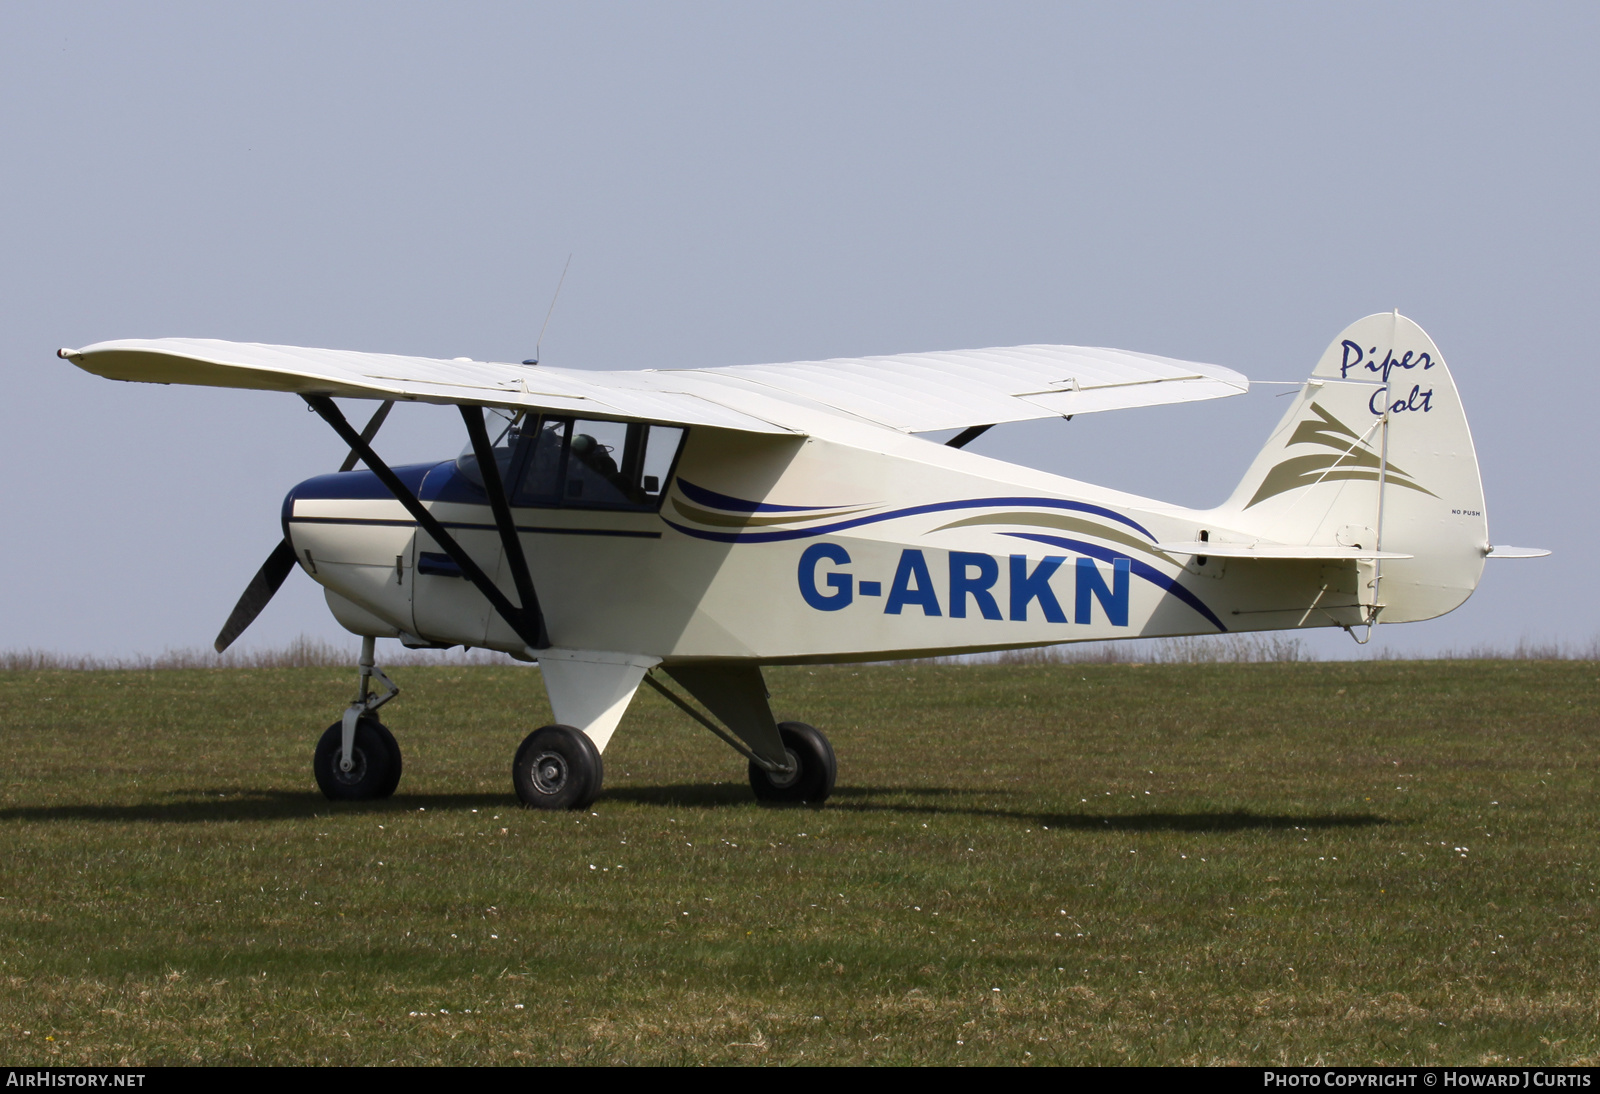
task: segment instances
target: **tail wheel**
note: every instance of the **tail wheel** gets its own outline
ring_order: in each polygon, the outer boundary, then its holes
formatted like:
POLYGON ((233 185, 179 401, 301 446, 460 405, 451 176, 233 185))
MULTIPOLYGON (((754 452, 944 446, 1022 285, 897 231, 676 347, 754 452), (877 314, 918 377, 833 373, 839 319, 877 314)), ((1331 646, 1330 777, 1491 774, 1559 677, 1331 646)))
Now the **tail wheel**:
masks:
POLYGON ((342 770, 342 722, 336 722, 324 732, 314 753, 313 770, 318 786, 328 799, 338 801, 373 800, 393 795, 401 776, 402 758, 399 747, 392 734, 376 719, 368 717, 358 721, 353 742, 350 771, 342 770))
POLYGON ((585 733, 570 726, 552 725, 534 731, 521 743, 513 764, 513 785, 519 801, 527 808, 550 810, 573 810, 587 808, 599 794, 603 778, 603 766, 599 750, 585 733))
POLYGON ((785 750, 796 770, 787 776, 774 776, 752 761, 749 767, 750 782, 757 798, 769 802, 821 804, 832 794, 837 774, 837 760, 831 745, 823 734, 813 726, 798 722, 784 722, 778 727, 785 750))

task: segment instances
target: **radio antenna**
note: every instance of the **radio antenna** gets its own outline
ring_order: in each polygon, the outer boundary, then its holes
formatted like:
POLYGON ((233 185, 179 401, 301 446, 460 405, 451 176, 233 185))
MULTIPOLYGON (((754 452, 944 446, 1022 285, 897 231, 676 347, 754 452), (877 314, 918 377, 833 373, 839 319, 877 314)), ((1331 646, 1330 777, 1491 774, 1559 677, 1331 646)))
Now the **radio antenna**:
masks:
POLYGON ((573 256, 570 252, 560 278, 538 338, 534 357, 530 360, 524 360, 522 364, 535 366, 539 364, 542 346, 542 339, 547 329, 555 305, 558 298, 573 256))

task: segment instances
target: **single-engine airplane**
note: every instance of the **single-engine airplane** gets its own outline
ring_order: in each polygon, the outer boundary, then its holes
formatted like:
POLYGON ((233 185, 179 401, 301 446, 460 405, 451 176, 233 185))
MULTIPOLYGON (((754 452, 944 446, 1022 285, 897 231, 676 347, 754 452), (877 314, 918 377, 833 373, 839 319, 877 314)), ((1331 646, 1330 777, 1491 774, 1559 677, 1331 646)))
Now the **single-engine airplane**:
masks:
POLYGON ((1476 455, 1454 382, 1429 335, 1397 311, 1361 318, 1333 340, 1230 498, 1214 510, 1185 509, 962 451, 963 446, 994 424, 1237 395, 1249 382, 1231 369, 1117 350, 1048 345, 717 368, 604 372, 191 339, 113 340, 57 354, 94 374, 121 380, 259 389, 300 394, 351 449, 342 469, 295 485, 282 504, 283 539, 248 587, 215 644, 220 653, 249 625, 296 565, 321 584, 336 620, 362 639, 357 697, 315 748, 314 776, 331 800, 390 796, 401 777, 401 749, 375 712, 399 691, 375 662, 377 637, 420 648, 481 647, 539 664, 556 723, 531 732, 514 756, 513 784, 523 805, 552 809, 588 807, 602 787, 602 753, 641 682, 654 687, 744 755, 757 799, 821 803, 835 786, 836 757, 824 734, 800 722, 775 722, 761 672, 764 665, 890 660, 1108 639, 1337 626, 1348 630, 1437 617, 1462 604, 1479 582, 1485 558, 1549 553, 1490 545, 1476 455), (395 400, 457 404, 470 440, 457 460, 390 468, 371 443, 395 400), (358 431, 333 398, 379 400, 378 412, 358 431), (954 429, 962 431, 943 445, 916 435, 954 429))

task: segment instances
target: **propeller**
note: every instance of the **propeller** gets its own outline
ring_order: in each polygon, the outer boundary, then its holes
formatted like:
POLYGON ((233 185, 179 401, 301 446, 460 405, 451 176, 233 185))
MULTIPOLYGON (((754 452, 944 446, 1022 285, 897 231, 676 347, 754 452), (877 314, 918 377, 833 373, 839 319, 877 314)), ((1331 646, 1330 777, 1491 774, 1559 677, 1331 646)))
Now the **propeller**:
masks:
MULTIPOLYGON (((244 632, 271 600, 293 569, 297 561, 295 552, 287 539, 282 539, 275 547, 247 586, 214 642, 215 652, 222 653, 244 632)), ((360 434, 363 443, 370 444, 392 407, 393 401, 383 401, 360 434)), ((353 449, 339 468, 340 473, 354 469, 359 457, 353 449)))

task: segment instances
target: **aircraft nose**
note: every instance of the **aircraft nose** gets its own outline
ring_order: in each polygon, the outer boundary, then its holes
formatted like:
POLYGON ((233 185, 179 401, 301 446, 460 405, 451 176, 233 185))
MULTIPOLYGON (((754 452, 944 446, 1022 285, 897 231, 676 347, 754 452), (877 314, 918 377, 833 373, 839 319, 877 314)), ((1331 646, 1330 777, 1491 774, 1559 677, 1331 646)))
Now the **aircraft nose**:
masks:
MULTIPOLYGON (((322 474, 300 482, 289 491, 284 500, 282 516, 285 523, 298 516, 329 516, 327 503, 349 500, 390 500, 394 496, 374 472, 363 469, 322 474), (306 509, 317 509, 316 513, 300 512, 306 509)), ((404 485, 415 494, 420 492, 424 478, 440 463, 432 462, 392 468, 404 485)))

